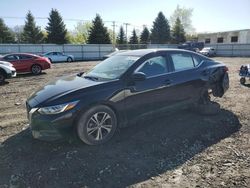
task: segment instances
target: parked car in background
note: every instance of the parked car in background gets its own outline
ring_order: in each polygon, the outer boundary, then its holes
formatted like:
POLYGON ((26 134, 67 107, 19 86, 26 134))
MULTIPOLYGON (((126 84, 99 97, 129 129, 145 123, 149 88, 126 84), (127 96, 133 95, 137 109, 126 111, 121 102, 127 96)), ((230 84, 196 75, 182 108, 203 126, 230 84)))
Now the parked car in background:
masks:
POLYGON ((66 135, 71 131, 76 131, 79 138, 84 142, 91 145, 101 144, 109 140, 115 132, 117 127, 123 127, 139 118, 146 117, 165 112, 167 110, 177 109, 186 105, 197 104, 205 107, 197 109, 207 109, 211 103, 208 91, 211 91, 214 96, 218 97, 222 97, 229 87, 228 72, 228 68, 223 64, 219 63, 197 53, 184 50, 172 49, 145 49, 143 50, 133 50, 115 55, 103 61, 88 72, 81 74, 67 76, 49 83, 30 96, 26 103, 29 121, 33 137, 37 139, 46 140, 54 140, 59 139, 66 135))
POLYGON ((204 48, 204 42, 197 42, 190 41, 186 42, 178 46, 179 49, 183 49, 192 51, 197 52, 198 52, 202 49, 204 48))
POLYGON ((113 52, 106 55, 104 55, 103 59, 106 59, 110 57, 118 54, 124 52, 129 51, 127 50, 117 50, 113 52))
POLYGON ((16 70, 11 63, 3 61, 0 61, 0 84, 3 84, 5 81, 5 79, 15 77, 16 75, 16 70))
POLYGON ((49 60, 47 58, 32 54, 24 53, 12 53, 14 54, 9 54, 5 55, 2 57, 0 59, 1 60, 9 62, 13 65, 17 72, 18 73, 26 73, 30 72, 36 75, 39 74, 44 70, 51 68, 51 64, 49 60))
POLYGON ((203 48, 200 52, 201 54, 209 57, 211 56, 215 56, 216 55, 216 51, 215 48, 211 47, 207 47, 203 48))
POLYGON ((61 52, 48 52, 41 55, 42 56, 47 57, 50 61, 51 63, 58 62, 73 62, 74 60, 74 56, 72 55, 67 55, 61 52))

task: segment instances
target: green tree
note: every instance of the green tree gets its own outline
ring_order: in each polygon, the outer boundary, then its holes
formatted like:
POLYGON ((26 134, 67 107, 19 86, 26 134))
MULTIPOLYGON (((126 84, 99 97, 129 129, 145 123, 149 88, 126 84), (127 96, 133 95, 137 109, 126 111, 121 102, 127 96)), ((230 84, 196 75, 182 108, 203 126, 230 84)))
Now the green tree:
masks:
POLYGON ((170 17, 170 23, 172 27, 173 27, 177 18, 179 18, 182 24, 185 29, 185 31, 189 34, 195 33, 195 29, 192 25, 192 17, 193 9, 191 8, 180 7, 178 4, 174 12, 173 13, 170 17))
POLYGON ((13 33, 15 38, 15 42, 17 43, 21 43, 22 41, 22 37, 24 26, 25 25, 17 25, 13 27, 12 30, 13 33))
POLYGON ((44 37, 42 32, 41 31, 40 27, 36 26, 36 24, 33 16, 31 12, 29 11, 26 16, 26 19, 22 34, 21 39, 22 37, 22 42, 27 43, 35 44, 39 43, 43 43, 44 41, 44 37))
POLYGON ((12 32, 10 30, 5 24, 3 20, 3 19, 0 18, 0 43, 14 43, 15 41, 14 36, 12 32))
POLYGON ((185 34, 185 32, 182 24, 179 18, 177 18, 174 27, 173 25, 172 36, 173 42, 177 44, 182 43, 186 41, 185 34))
POLYGON ((121 25, 117 38, 116 42, 117 40, 117 44, 126 44, 127 43, 126 38, 125 32, 122 26, 121 25))
POLYGON ((48 34, 47 39, 47 43, 62 44, 68 43, 67 32, 66 27, 61 16, 57 10, 56 9, 52 9, 49 15, 48 21, 49 19, 48 25, 46 28, 46 30, 48 34))
POLYGON ((139 43, 137 35, 135 29, 133 29, 132 34, 131 38, 130 36, 129 44, 138 44, 139 43))
POLYGON ((107 28, 105 27, 103 22, 99 14, 97 14, 95 18, 92 22, 92 28, 91 26, 88 39, 88 43, 91 44, 111 44, 111 42, 109 34, 107 28))
POLYGON ((168 21, 165 17, 163 13, 161 12, 159 12, 157 17, 153 23, 153 28, 151 30, 151 42, 155 44, 161 44, 168 43, 170 40, 170 27, 168 21))
POLYGON ((90 22, 84 22, 86 23, 80 22, 79 21, 75 27, 75 28, 72 32, 68 33, 69 35, 69 42, 75 44, 86 44, 88 39, 90 29, 92 25, 90 22))
POLYGON ((145 44, 149 43, 150 39, 150 33, 147 27, 144 27, 144 28, 140 36, 140 42, 141 44, 145 44))

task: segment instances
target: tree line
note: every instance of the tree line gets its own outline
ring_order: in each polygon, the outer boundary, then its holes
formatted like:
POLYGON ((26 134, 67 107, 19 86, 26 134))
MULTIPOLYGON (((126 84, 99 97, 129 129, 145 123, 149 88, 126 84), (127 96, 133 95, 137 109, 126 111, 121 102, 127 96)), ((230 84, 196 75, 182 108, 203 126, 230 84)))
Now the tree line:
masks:
MULTIPOLYGON (((111 38, 115 37, 110 35, 114 34, 104 26, 104 22, 98 13, 92 22, 93 23, 87 23, 83 25, 78 24, 76 28, 78 32, 74 36, 70 36, 62 17, 57 9, 52 9, 49 14, 47 27, 46 25, 45 30, 46 31, 42 31, 40 27, 36 23, 34 17, 30 11, 27 13, 24 26, 20 35, 14 35, 13 31, 9 28, 7 26, 2 18, 0 18, 0 43, 25 43, 34 44, 49 43, 58 44, 77 43, 74 41, 80 41, 80 43, 97 44, 111 44, 111 38)), ((128 39, 125 32, 123 26, 121 26, 117 35, 115 43, 118 44, 146 44, 151 43, 155 44, 178 43, 182 43, 186 41, 186 34, 183 25, 177 11, 174 22, 172 28, 171 28, 168 20, 161 11, 159 12, 153 23, 153 25, 150 30, 145 26, 139 35, 134 28, 131 35, 128 39)))

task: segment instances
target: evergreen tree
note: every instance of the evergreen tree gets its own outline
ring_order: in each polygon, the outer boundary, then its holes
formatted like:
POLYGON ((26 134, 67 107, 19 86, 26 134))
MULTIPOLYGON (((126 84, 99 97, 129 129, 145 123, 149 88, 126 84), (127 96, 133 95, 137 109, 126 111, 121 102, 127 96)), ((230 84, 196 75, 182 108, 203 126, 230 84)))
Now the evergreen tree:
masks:
POLYGON ((174 25, 172 33, 173 41, 173 42, 178 44, 181 43, 185 42, 186 41, 184 28, 179 18, 177 18, 174 25))
POLYGON ((127 43, 125 33, 123 28, 121 25, 119 33, 117 37, 117 44, 126 44, 127 43))
POLYGON ((132 37, 131 35, 129 42, 131 44, 138 44, 139 43, 137 35, 135 29, 133 29, 132 33, 132 37))
POLYGON ((144 27, 144 28, 140 36, 140 42, 141 44, 145 44, 149 43, 150 39, 150 33, 147 27, 144 27))
POLYGON ((105 27, 103 22, 100 16, 100 15, 97 14, 95 18, 92 22, 92 28, 91 26, 88 39, 88 43, 91 44, 111 44, 111 42, 109 34, 107 28, 105 27))
POLYGON ((47 27, 46 28, 47 34, 48 32, 47 41, 48 43, 61 44, 63 44, 68 43, 67 32, 66 27, 63 21, 61 16, 57 10, 56 9, 52 9, 49 15, 49 19, 48 17, 49 22, 47 27))
POLYGON ((151 42, 155 44, 161 44, 168 43, 170 40, 170 27, 168 21, 165 17, 163 13, 161 12, 159 12, 157 17, 153 23, 153 28, 151 30, 151 42))
POLYGON ((0 43, 14 43, 15 39, 14 40, 14 36, 10 30, 5 24, 3 20, 3 19, 0 18, 0 43))
POLYGON ((27 43, 35 44, 38 43, 43 43, 44 39, 43 33, 42 33, 40 28, 37 26, 36 25, 34 18, 30 11, 29 11, 26 16, 26 19, 22 34, 21 36, 22 42, 27 43))

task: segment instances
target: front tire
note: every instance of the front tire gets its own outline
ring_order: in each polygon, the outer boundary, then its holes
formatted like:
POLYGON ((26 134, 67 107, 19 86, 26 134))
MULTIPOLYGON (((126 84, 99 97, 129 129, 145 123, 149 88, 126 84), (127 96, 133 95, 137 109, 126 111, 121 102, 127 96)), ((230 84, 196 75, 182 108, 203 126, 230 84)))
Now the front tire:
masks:
POLYGON ((243 78, 240 78, 240 82, 243 86, 244 85, 246 81, 245 77, 241 77, 243 78))
POLYGON ((89 145, 97 145, 102 144, 106 142, 111 139, 114 134, 117 127, 117 118, 113 110, 107 106, 103 105, 99 105, 91 108, 82 114, 79 119, 77 123, 77 134, 80 139, 80 140, 89 145))
POLYGON ((42 69, 40 65, 35 64, 35 66, 34 64, 31 68, 31 72, 35 75, 37 75, 41 73, 42 71, 42 69))
POLYGON ((0 71, 0 85, 4 83, 6 78, 6 74, 4 72, 0 71))

